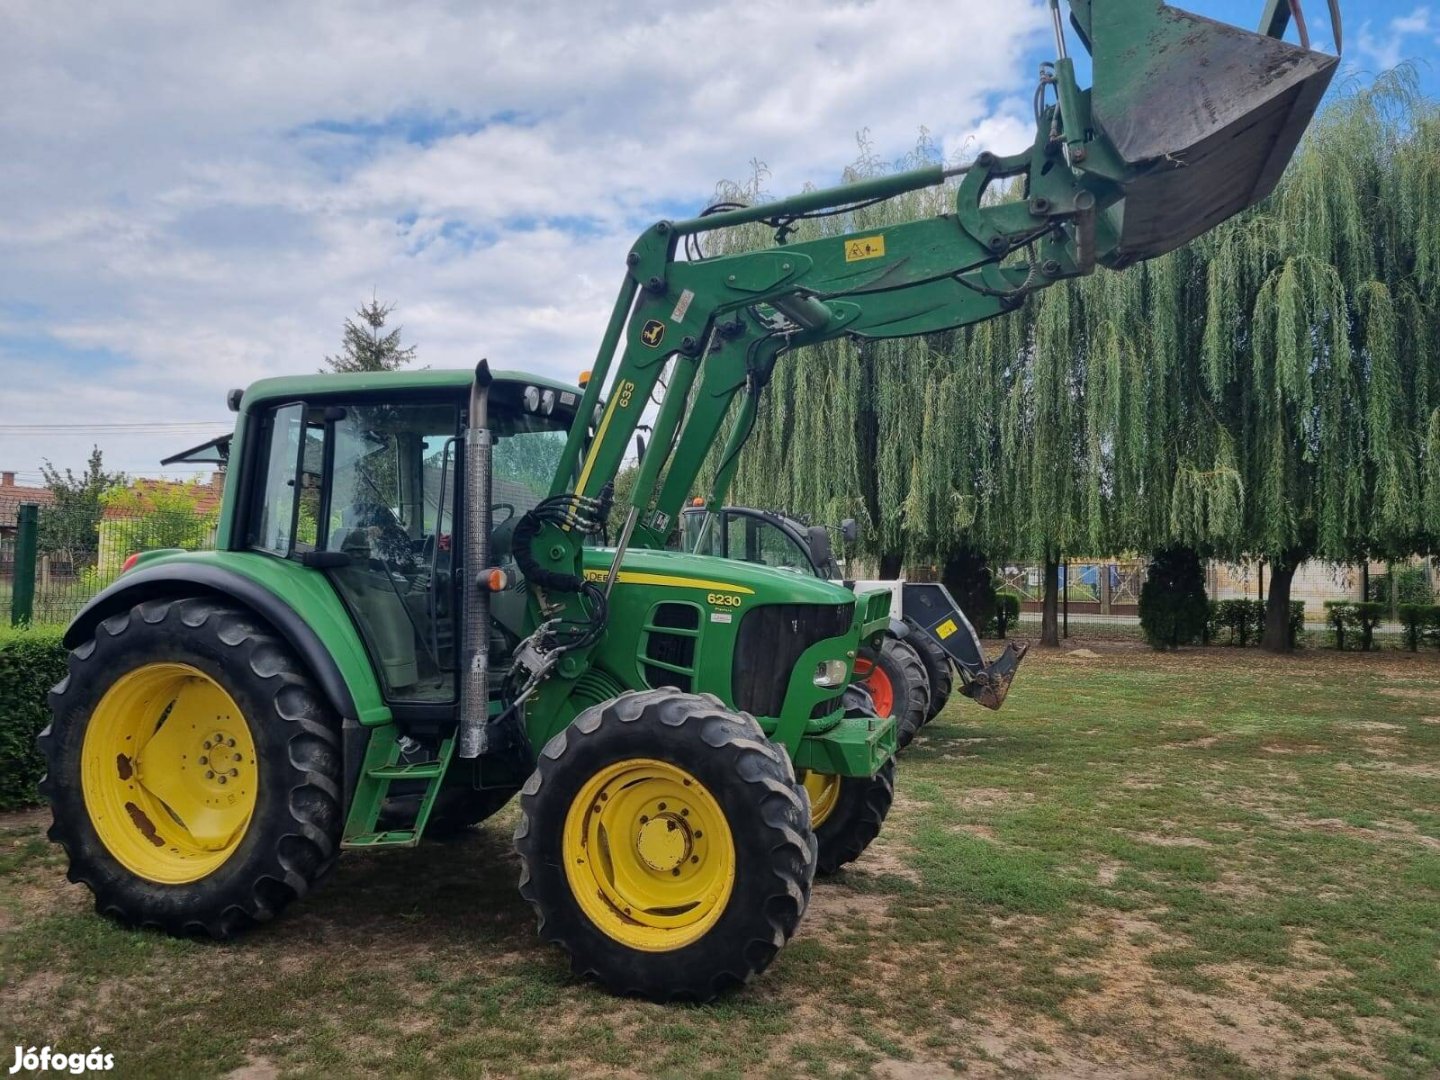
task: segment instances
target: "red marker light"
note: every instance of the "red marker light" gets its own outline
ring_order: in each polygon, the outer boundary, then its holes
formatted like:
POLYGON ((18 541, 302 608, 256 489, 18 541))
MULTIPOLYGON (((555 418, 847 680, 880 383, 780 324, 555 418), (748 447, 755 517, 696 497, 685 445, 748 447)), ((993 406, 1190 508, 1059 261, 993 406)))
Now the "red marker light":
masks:
POLYGON ((140 557, 140 553, 138 552, 127 557, 122 564, 121 573, 127 572, 133 567, 140 557))

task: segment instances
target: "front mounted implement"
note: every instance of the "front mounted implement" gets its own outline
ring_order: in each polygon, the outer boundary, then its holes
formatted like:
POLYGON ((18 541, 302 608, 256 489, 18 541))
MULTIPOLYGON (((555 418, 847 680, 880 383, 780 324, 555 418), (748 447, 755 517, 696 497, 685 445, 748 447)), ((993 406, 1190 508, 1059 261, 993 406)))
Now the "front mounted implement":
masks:
MULTIPOLYGON (((1169 252, 1264 198, 1274 189, 1333 76, 1339 57, 1293 46, 1275 38, 1220 23, 1150 0, 1071 0, 1072 24, 1093 55, 1094 79, 1088 102, 1067 87, 1070 76, 1063 58, 1057 68, 1060 125, 1072 162, 1116 181, 1124 196, 1109 212, 1116 245, 1106 263, 1116 267, 1169 252), (1086 132, 1095 132, 1101 153, 1092 154, 1086 132)), ((1279 0, 1265 17, 1266 29, 1284 27, 1277 10, 1290 11, 1286 0, 1279 0)))
POLYGON ((903 611, 942 647, 960 672, 963 684, 960 692, 986 708, 1000 709, 1020 664, 1030 647, 1028 642, 1007 642, 999 657, 987 663, 977 632, 944 585, 937 582, 903 582, 903 611))

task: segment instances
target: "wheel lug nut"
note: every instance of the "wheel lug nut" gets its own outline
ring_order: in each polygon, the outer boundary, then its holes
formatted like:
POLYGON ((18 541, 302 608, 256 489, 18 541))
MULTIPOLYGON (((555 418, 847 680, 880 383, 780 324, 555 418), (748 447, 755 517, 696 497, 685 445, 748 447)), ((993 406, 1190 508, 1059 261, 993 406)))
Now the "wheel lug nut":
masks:
POLYGON ((663 811, 666 809, 667 805, 665 802, 660 802, 657 807, 658 810, 663 811))
POLYGON ((212 746, 212 742, 209 740, 205 740, 202 745, 202 748, 208 751, 212 746))
POLYGON ((208 758, 202 755, 198 759, 198 763, 202 765, 208 764, 208 758))
POLYGON ((227 777, 221 774, 218 778, 219 784, 223 785, 227 783, 227 777))
POLYGON ((232 748, 236 746, 236 741, 234 738, 230 738, 226 741, 226 745, 232 748))
POLYGON ((238 777, 238 769, 233 768, 229 772, 230 777, 238 777))
POLYGON ((242 759, 242 755, 238 753, 233 755, 233 760, 236 762, 240 762, 242 759))
POLYGON ((215 774, 212 770, 207 770, 205 775, 206 779, 215 779, 215 774))

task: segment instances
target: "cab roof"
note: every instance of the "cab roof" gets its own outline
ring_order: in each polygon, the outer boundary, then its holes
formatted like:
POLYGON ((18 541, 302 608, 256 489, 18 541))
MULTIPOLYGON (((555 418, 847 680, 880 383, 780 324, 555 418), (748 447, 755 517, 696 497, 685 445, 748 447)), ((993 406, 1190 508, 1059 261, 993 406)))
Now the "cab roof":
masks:
MULTIPOLYGON (((467 392, 474 380, 474 369, 429 369, 386 372, 324 373, 266 378, 253 383, 245 390, 240 403, 240 411, 245 412, 258 403, 279 400, 295 400, 314 397, 391 390, 407 393, 418 391, 451 390, 458 392, 467 392)), ((492 372, 495 382, 504 382, 572 392, 578 395, 584 391, 578 386, 533 373, 497 370, 492 372)))

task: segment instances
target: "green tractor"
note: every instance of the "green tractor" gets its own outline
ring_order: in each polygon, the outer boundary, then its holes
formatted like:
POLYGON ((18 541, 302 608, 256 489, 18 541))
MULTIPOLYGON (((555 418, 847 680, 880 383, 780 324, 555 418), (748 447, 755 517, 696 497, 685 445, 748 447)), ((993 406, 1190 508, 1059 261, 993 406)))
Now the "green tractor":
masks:
MULTIPOLYGON (((1174 248, 1269 193, 1333 75, 1336 58, 1194 17, 1150 0, 1071 1, 1073 34, 1094 56, 1094 88, 1079 89, 1056 7, 1056 58, 1041 77, 1034 146, 1010 158, 984 153, 969 167, 928 167, 769 203, 654 224, 637 239, 590 380, 582 386, 490 369, 272 378, 231 397, 237 417, 214 552, 146 551, 68 627, 69 674, 50 695, 53 721, 41 736, 56 840, 102 913, 128 925, 226 939, 274 916, 318 882, 342 851, 416 845, 432 827, 477 821, 517 797, 520 891, 537 912, 541 936, 568 951, 575 970, 620 993, 702 1001, 765 970, 800 924, 817 870, 842 866, 876 836, 890 802, 897 727, 850 685, 858 648, 884 634, 890 599, 767 567, 662 549, 722 424, 733 411, 732 463, 774 364, 784 352, 836 337, 881 338, 956 328, 1011 311, 1032 291, 1106 265, 1115 269, 1174 248), (941 184, 959 175, 954 213, 874 231, 785 244, 794 220, 941 184), (757 220, 777 228, 776 246, 731 256, 679 259, 681 241, 757 220), (602 543, 617 472, 654 394, 653 437, 613 544, 602 543), (984 198, 989 185, 1023 177, 1027 198, 1003 203, 984 198)), ((1267 31, 1283 30, 1286 9, 1272 1, 1267 31)))

